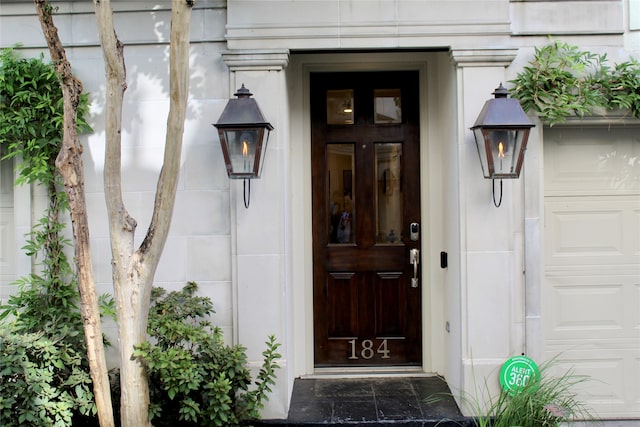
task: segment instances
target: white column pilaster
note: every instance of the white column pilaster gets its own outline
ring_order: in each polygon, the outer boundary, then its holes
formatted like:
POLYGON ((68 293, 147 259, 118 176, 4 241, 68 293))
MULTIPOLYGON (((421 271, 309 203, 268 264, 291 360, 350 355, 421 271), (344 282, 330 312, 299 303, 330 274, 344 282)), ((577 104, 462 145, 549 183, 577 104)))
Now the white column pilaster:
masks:
POLYGON ((492 181, 483 178, 474 139, 470 130, 486 100, 493 98, 492 92, 501 82, 508 87, 506 69, 516 56, 518 49, 484 49, 480 50, 453 50, 452 58, 456 66, 458 89, 458 150, 459 180, 460 272, 460 331, 462 372, 460 388, 473 395, 476 386, 484 390, 485 384, 496 391, 498 386, 497 374, 501 365, 508 357, 524 352, 525 321, 524 260, 524 207, 523 178, 503 181, 502 205, 497 209, 493 204, 492 181))
POLYGON ((263 412, 263 418, 286 418, 290 388, 288 359, 287 324, 291 309, 288 304, 287 289, 290 285, 287 270, 289 223, 289 204, 287 199, 289 183, 287 89, 284 69, 288 66, 289 53, 285 50, 224 51, 222 57, 230 72, 229 98, 243 83, 252 93, 266 118, 274 127, 268 142, 262 177, 251 181, 250 205, 245 209, 243 195, 243 180, 231 181, 231 210, 234 310, 234 340, 247 348, 247 353, 254 377, 262 363, 262 356, 268 336, 273 334, 282 345, 279 352, 283 355, 277 373, 278 378, 263 412))

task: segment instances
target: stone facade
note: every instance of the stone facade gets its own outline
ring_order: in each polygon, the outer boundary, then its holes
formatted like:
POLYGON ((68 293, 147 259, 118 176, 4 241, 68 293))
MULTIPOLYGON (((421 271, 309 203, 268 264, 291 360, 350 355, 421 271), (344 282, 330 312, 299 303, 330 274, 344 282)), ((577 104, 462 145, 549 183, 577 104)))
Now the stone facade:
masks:
MULTIPOLYGON (((640 0, 571 1, 445 0, 204 0, 196 2, 192 16, 190 97, 185 132, 182 170, 171 232, 154 283, 172 290, 194 280, 215 303, 214 322, 223 328, 229 341, 247 345, 249 358, 257 366, 266 336, 274 333, 283 346, 278 383, 263 415, 268 418, 285 418, 294 377, 314 375, 313 322, 309 84, 310 72, 414 69, 420 72, 422 219, 423 346, 423 372, 443 374, 453 390, 473 391, 474 381, 482 375, 492 376, 508 356, 525 353, 536 359, 544 358, 541 288, 544 284, 543 124, 535 118, 522 178, 504 182, 504 202, 498 210, 491 203, 491 181, 483 180, 470 127, 497 84, 513 79, 532 57, 534 47, 546 44, 549 36, 607 55, 614 62, 640 56, 640 0), (242 83, 251 90, 273 128, 262 177, 253 181, 250 209, 243 207, 241 182, 228 180, 214 127, 227 101, 242 83), (448 268, 440 268, 439 253, 448 252, 448 268)), ((127 208, 138 221, 139 241, 149 223, 162 156, 168 107, 168 41, 170 2, 114 2, 116 30, 125 47, 128 79, 123 124, 123 181, 127 208)), ((110 254, 102 178, 104 154, 104 87, 103 64, 91 2, 59 1, 55 20, 75 71, 91 97, 93 134, 83 137, 94 267, 100 292, 111 291, 110 254)), ((3 0, 0 6, 0 48, 20 43, 24 56, 47 52, 32 3, 3 0)), ((11 279, 29 273, 32 263, 21 254, 21 238, 39 204, 30 191, 17 187, 12 194, 12 236, 6 250, 15 252, 0 288, 0 298, 12 292, 11 279)), ((640 391, 634 404, 628 405, 626 415, 640 418, 640 391)))

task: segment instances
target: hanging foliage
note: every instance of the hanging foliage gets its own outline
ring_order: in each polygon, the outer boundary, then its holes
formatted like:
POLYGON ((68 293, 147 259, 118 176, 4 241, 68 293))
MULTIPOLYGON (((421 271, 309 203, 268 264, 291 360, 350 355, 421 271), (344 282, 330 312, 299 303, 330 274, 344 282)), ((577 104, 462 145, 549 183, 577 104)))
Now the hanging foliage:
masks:
MULTIPOLYGON (((20 162, 16 164, 18 175, 16 184, 29 183, 38 183, 48 186, 59 181, 59 175, 55 169, 55 160, 61 147, 63 126, 63 100, 59 82, 53 64, 45 62, 43 54, 38 58, 20 58, 14 49, 2 49, 0 53, 0 125, 0 144, 3 148, 3 154, 8 158, 19 158, 20 162)), ((81 134, 92 130, 84 118, 88 115, 88 95, 82 94, 78 116, 78 130, 81 134)), ((59 196, 64 198, 64 192, 59 196)))
POLYGON ((611 110, 620 109, 627 110, 634 118, 640 118, 640 62, 635 59, 609 66, 606 54, 597 54, 585 51, 561 41, 554 41, 550 44, 535 50, 534 58, 515 79, 510 81, 514 86, 511 92, 512 97, 518 99, 526 111, 535 111, 542 120, 551 125, 561 122, 572 116, 594 115, 599 109, 611 110))

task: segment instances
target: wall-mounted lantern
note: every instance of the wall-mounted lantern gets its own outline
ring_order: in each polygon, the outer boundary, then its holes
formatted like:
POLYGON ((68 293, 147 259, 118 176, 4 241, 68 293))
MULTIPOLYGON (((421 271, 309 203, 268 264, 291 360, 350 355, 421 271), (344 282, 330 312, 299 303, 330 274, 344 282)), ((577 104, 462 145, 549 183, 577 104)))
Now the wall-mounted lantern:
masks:
POLYGON ((507 91, 502 84, 493 92, 495 99, 487 100, 474 125, 471 129, 473 131, 483 173, 485 178, 494 180, 493 200, 496 207, 500 206, 502 198, 502 179, 514 179, 519 177, 522 166, 530 129, 535 126, 526 115, 517 99, 507 98, 507 91), (495 179, 500 179, 500 199, 496 202, 495 191, 495 179))
POLYGON ((244 207, 248 208, 250 201, 250 180, 261 176, 269 135, 273 127, 270 123, 266 121, 255 99, 251 98, 252 94, 244 85, 233 95, 238 98, 229 100, 215 126, 217 129, 229 179, 244 179, 244 207))

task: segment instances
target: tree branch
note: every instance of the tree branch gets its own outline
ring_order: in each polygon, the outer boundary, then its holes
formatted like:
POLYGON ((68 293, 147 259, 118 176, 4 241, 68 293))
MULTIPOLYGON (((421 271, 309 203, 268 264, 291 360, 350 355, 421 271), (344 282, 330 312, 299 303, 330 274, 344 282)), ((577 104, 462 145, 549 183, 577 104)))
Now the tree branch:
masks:
POLYGON ((170 94, 171 104, 167 122, 167 130, 163 165, 158 182, 151 224, 139 250, 142 255, 147 255, 152 259, 151 263, 157 263, 162 252, 169 230, 174 207, 181 160, 181 154, 189 88, 189 56, 190 52, 189 35, 192 0, 173 0, 170 43, 170 94))
POLYGON ((81 299, 81 311, 87 348, 87 355, 99 420, 102 427, 114 427, 113 413, 99 309, 92 268, 90 249, 90 242, 84 185, 84 169, 81 155, 82 147, 79 142, 77 130, 77 112, 83 85, 72 73, 71 67, 53 20, 53 7, 45 0, 34 0, 41 25, 60 83, 63 96, 63 134, 62 145, 55 163, 63 179, 68 200, 71 217, 78 279, 78 286, 81 299))

